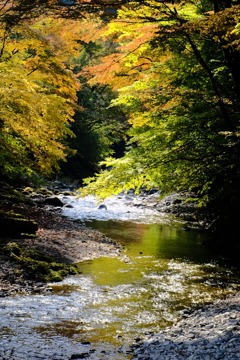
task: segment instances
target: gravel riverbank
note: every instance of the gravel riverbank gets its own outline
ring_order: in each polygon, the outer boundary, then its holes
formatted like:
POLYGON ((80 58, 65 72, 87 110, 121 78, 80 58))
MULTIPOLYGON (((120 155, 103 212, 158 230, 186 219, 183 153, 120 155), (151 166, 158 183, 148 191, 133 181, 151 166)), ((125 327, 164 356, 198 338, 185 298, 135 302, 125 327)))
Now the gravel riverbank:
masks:
POLYGON ((236 360, 240 359, 240 293, 223 300, 219 300, 210 305, 206 306, 191 313, 186 310, 183 314, 183 319, 173 326, 165 329, 154 335, 148 335, 142 340, 136 339, 136 344, 133 345, 133 355, 132 359, 137 360, 182 360, 186 359, 191 360, 236 360))
MULTIPOLYGON (((36 238, 8 238, 0 239, 1 245, 11 242, 16 243, 24 249, 36 249, 47 255, 52 257, 54 261, 56 261, 67 264, 71 264, 78 263, 82 261, 104 256, 108 257, 121 255, 121 247, 101 233, 95 230, 89 229, 58 214, 57 210, 52 209, 48 210, 41 208, 23 205, 25 206, 13 206, 9 209, 17 213, 20 213, 29 219, 36 221, 39 227, 36 238)), ((30 293, 32 292, 43 293, 49 290, 46 284, 29 279, 24 272, 21 272, 19 264, 10 260, 9 258, 0 253, 0 297, 2 297, 16 293, 30 293)), ((4 210, 7 211, 9 210, 5 205, 4 210)))

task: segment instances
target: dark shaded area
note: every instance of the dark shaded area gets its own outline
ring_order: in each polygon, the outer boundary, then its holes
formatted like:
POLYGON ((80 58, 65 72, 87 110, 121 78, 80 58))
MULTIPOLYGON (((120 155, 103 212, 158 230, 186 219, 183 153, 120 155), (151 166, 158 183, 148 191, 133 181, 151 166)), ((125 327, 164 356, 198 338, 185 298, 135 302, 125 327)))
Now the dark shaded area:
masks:
POLYGON ((208 245, 227 259, 234 265, 239 266, 240 250, 239 220, 240 218, 240 190, 239 185, 240 177, 236 167, 231 171, 229 170, 222 173, 213 184, 210 192, 211 200, 209 203, 210 214, 211 212, 213 220, 208 230, 209 236, 208 245))
MULTIPOLYGON (((123 138, 128 127, 125 116, 120 107, 109 107, 111 100, 115 98, 116 94, 107 86, 98 85, 92 86, 86 83, 86 79, 81 78, 82 88, 78 93, 78 105, 84 110, 75 112, 74 121, 71 125, 71 129, 76 136, 68 140, 68 146, 76 151, 74 155, 68 157, 66 162, 62 162, 61 167, 61 171, 63 175, 81 181, 85 178, 92 176, 100 170, 99 162, 109 155, 119 157, 123 156, 125 145, 123 138)), ((101 47, 95 44, 90 42, 90 44, 86 44, 84 49, 85 55, 90 57, 97 53, 101 47)))
POLYGON ((6 213, 2 211, 0 211, 0 219, 1 237, 12 237, 27 236, 31 234, 35 234, 38 229, 38 225, 34 221, 24 218, 21 214, 17 214, 13 212, 8 212, 6 213))

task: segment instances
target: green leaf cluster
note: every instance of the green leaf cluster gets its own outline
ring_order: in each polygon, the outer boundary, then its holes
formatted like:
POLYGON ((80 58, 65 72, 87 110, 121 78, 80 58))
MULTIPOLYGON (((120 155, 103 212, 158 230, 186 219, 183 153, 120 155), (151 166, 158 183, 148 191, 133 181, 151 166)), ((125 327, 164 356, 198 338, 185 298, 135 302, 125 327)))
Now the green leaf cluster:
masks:
MULTIPOLYGON (((144 186, 157 186, 166 193, 178 190, 193 190, 198 192, 201 203, 215 202, 225 192, 231 198, 235 195, 228 189, 232 179, 240 179, 239 154, 239 137, 240 83, 239 72, 240 60, 239 41, 237 36, 240 6, 238 1, 234 1, 229 8, 229 2, 201 1, 180 1, 171 3, 167 2, 150 1, 140 6, 134 2, 121 10, 119 18, 110 22, 108 35, 115 33, 121 44, 116 54, 117 62, 105 69, 111 79, 111 83, 117 83, 118 97, 112 104, 122 106, 128 117, 131 128, 128 132, 128 148, 124 157, 120 159, 108 159, 102 164, 107 168, 95 177, 86 180, 87 187, 82 189, 83 194, 95 192, 96 196, 103 197, 131 188, 139 189, 144 186), (143 67, 142 59, 147 59, 148 66, 143 67), (125 81, 118 82, 120 75, 125 81)), ((107 64, 114 56, 102 60, 107 64)))

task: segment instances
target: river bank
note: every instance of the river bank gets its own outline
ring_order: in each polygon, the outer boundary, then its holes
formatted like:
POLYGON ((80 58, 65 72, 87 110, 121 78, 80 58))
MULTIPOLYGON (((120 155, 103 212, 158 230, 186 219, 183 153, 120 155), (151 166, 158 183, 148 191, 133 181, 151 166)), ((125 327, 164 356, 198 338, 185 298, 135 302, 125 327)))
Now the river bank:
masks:
POLYGON ((137 339, 136 344, 132 346, 133 354, 132 360, 182 360, 186 359, 193 360, 240 360, 240 292, 223 300, 218 300, 211 304, 193 312, 187 311, 183 311, 183 319, 171 327, 169 327, 153 335, 147 335, 143 340, 137 339))
MULTIPOLYGON (((113 241, 96 230, 88 229, 78 222, 74 222, 59 214, 57 209, 52 208, 52 210, 31 206, 24 205, 20 206, 19 205, 3 206, 5 211, 13 210, 17 213, 21 213, 25 218, 33 220, 38 224, 37 236, 33 238, 0 238, 1 246, 11 243, 15 243, 25 250, 36 250, 50 257, 54 260, 66 264, 75 264, 82 261, 104 256, 110 257, 113 256, 120 256, 120 252, 121 248, 113 241)), ((0 255, 0 297, 18 293, 44 293, 50 291, 49 287, 43 282, 35 281, 29 277, 21 268, 20 264, 14 262, 2 253, 0 255)))

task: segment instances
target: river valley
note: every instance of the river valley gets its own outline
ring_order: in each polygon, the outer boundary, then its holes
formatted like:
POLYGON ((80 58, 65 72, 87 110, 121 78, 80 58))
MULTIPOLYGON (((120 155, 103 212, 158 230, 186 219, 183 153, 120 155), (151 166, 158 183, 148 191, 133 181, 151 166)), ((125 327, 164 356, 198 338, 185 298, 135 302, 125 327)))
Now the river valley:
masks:
POLYGON ((131 359, 130 347, 135 339, 175 324, 188 309, 193 309, 236 292, 240 287, 239 270, 220 265, 211 252, 203 246, 206 235, 201 229, 185 229, 183 224, 176 221, 172 222, 168 215, 149 209, 143 209, 131 203, 131 197, 110 198, 105 201, 106 208, 98 209, 98 205, 93 197, 80 199, 69 196, 61 199, 67 206, 62 209, 63 214, 74 221, 100 231, 123 246, 122 255, 117 258, 104 257, 79 263, 82 274, 67 278, 60 283, 50 284, 52 291, 44 295, 17 295, 0 299, 0 359, 25 360, 64 360, 81 358, 117 360, 131 359))

